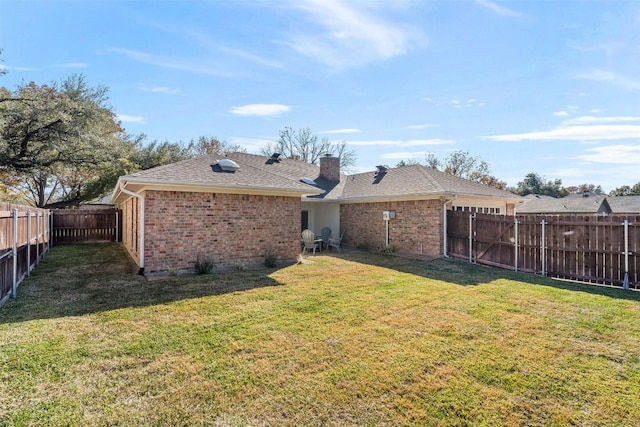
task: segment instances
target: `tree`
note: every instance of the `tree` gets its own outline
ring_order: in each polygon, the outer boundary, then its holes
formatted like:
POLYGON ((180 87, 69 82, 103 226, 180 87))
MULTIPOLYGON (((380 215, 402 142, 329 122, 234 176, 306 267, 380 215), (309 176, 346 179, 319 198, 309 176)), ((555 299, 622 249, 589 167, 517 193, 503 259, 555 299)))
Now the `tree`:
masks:
POLYGON ((237 144, 230 144, 225 141, 222 141, 215 137, 209 136, 201 136, 196 140, 192 140, 189 142, 187 150, 194 156, 198 157, 203 156, 207 156, 216 154, 224 156, 234 152, 246 152, 246 149, 237 144))
POLYGON ((53 204, 76 204, 83 200, 84 185, 94 177, 101 164, 120 157, 123 147, 120 135, 124 132, 108 104, 108 90, 105 86, 90 87, 82 75, 72 75, 60 83, 39 86, 33 82, 20 86, 13 92, 5 88, 0 88, 0 161, 0 173, 20 178, 21 184, 16 189, 27 197, 33 205, 49 208, 53 204))
POLYGON ((535 173, 530 173, 525 176, 524 180, 518 183, 516 188, 511 191, 521 196, 525 196, 529 194, 535 194, 551 196, 557 198, 566 196, 569 192, 562 187, 562 182, 559 178, 553 181, 549 180, 548 181, 543 177, 535 173))
POLYGON ((357 158, 355 151, 348 149, 346 142, 334 143, 327 138, 321 139, 308 128, 304 128, 297 130, 290 127, 286 127, 280 132, 278 141, 274 144, 268 144, 265 148, 261 150, 262 154, 269 156, 274 153, 278 153, 287 158, 291 158, 301 160, 309 163, 316 164, 321 156, 328 154, 334 155, 340 159, 341 168, 348 170, 355 165, 357 158))
POLYGON ((506 182, 500 180, 496 177, 491 175, 490 165, 485 161, 481 160, 478 156, 473 156, 468 152, 457 150, 448 155, 444 160, 439 159, 431 152, 425 159, 427 166, 435 168, 449 174, 481 183, 499 189, 505 189, 507 185, 506 182))
POLYGON ((569 186, 564 189, 569 193, 592 193, 598 195, 602 195, 604 193, 600 185, 590 184, 585 183, 575 186, 569 186))
POLYGON ((639 182, 632 186, 625 185, 617 188, 613 190, 608 194, 611 196, 631 196, 640 195, 640 182, 639 182))

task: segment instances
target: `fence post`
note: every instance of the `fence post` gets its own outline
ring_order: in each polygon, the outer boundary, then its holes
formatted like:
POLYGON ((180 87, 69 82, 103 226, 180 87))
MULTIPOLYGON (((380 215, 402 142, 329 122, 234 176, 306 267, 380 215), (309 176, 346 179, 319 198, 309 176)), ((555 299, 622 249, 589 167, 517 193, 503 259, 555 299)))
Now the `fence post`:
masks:
MULTIPOLYGON (((115 241, 117 244, 119 237, 119 213, 118 209, 116 209, 115 216, 115 241)), ((446 240, 446 235, 445 237, 445 242, 446 240)))
POLYGON ((628 219, 624 219, 624 250, 625 268, 625 272, 623 282, 623 290, 629 290, 629 279, 628 275, 629 265, 629 223, 628 219))
POLYGON ((519 222, 517 217, 514 217, 514 239, 515 243, 514 248, 515 248, 514 267, 514 271, 518 271, 518 252, 519 248, 518 233, 518 224, 519 222))
POLYGON ((473 264, 473 224, 474 214, 470 214, 469 217, 469 262, 473 264))
POLYGON ((12 290, 11 297, 15 299, 17 295, 17 277, 18 273, 17 262, 17 256, 18 224, 18 212, 17 208, 14 208, 12 213, 13 223, 13 246, 12 250, 13 254, 13 271, 12 290))
POLYGON ((543 218, 541 221, 541 238, 540 247, 541 267, 541 273, 544 277, 546 274, 546 222, 543 218))
POLYGON ((36 267, 39 263, 40 259, 40 216, 40 211, 36 211, 36 258, 35 263, 36 267))
POLYGON ((31 244, 31 210, 29 209, 26 214, 27 222, 27 260, 26 275, 28 276, 30 275, 31 261, 31 248, 30 250, 31 244))

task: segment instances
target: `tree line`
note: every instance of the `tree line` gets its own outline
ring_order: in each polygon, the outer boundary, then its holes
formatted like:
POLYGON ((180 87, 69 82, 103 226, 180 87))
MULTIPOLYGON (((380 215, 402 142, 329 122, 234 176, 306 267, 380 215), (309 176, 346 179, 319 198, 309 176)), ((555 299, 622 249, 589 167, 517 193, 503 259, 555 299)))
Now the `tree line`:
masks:
MULTIPOLYGON (((233 152, 247 152, 244 148, 210 136, 200 136, 187 142, 148 141, 145 135, 131 135, 126 132, 109 103, 108 88, 104 86, 91 87, 82 75, 75 74, 52 84, 39 85, 33 82, 20 85, 13 91, 0 86, 0 201, 24 203, 39 207, 50 208, 75 206, 110 193, 120 176, 195 157, 215 154, 224 155, 233 152)), ((521 195, 538 194, 560 197, 577 192, 588 191, 598 194, 604 193, 599 185, 588 184, 572 187, 563 187, 561 179, 548 180, 535 173, 529 173, 514 188, 492 175, 489 164, 478 157, 464 151, 455 151, 441 159, 430 153, 422 163, 415 160, 405 160, 398 163, 398 167, 420 164, 457 176, 521 195)), ((345 141, 335 143, 327 138, 321 138, 308 128, 296 129, 287 127, 279 132, 278 140, 264 147, 261 154, 270 155, 276 152, 287 158, 293 158, 315 164, 321 156, 328 154, 338 156, 343 170, 350 171, 356 164, 356 153, 348 147, 345 141)), ((634 185, 617 188, 609 195, 640 195, 640 182, 634 185)), ((7 71, 0 69, 0 77, 7 71)))

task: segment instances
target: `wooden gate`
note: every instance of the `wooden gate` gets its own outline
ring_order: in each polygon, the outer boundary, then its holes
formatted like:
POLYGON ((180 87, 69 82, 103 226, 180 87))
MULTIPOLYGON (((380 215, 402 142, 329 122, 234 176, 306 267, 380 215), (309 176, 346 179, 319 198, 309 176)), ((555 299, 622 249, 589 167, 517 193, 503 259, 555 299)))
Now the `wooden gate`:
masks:
POLYGON ((52 238, 54 245, 107 242, 120 242, 122 230, 121 219, 122 214, 120 210, 115 209, 87 210, 76 209, 72 210, 55 210, 51 211, 53 219, 52 238))

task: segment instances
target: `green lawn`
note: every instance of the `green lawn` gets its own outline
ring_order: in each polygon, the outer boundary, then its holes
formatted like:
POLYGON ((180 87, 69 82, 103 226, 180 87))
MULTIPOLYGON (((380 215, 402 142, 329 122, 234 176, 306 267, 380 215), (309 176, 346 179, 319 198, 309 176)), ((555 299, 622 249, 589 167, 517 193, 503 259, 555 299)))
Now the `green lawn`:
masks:
POLYGON ((571 284, 448 260, 418 261, 386 255, 353 253, 348 255, 307 257, 312 262, 278 269, 264 269, 147 281, 136 272, 118 245, 56 247, 20 287, 17 298, 0 307, 0 425, 179 425, 258 426, 389 425, 465 426, 472 425, 540 425, 621 426, 640 425, 640 293, 571 284))

